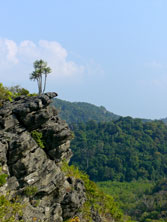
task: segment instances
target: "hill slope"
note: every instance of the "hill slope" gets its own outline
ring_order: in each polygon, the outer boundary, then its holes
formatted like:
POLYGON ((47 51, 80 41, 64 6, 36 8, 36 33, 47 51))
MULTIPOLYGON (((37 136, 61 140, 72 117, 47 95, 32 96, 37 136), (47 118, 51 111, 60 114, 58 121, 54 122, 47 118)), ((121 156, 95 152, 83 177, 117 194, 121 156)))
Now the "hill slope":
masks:
POLYGON ((70 102, 62 100, 56 98, 55 100, 54 98, 53 104, 58 110, 59 108, 59 114, 62 119, 66 120, 67 123, 74 123, 87 122, 90 120, 95 120, 98 122, 106 122, 119 119, 120 116, 119 116, 108 111, 102 106, 99 107, 91 104, 90 103, 80 102, 70 102))
POLYGON ((94 121, 91 121, 87 123, 73 124, 72 126, 75 136, 74 140, 72 141, 71 148, 74 155, 71 160, 71 163, 78 166, 82 170, 86 171, 92 180, 97 181, 111 180, 124 181, 128 181, 142 179, 156 180, 166 176, 167 168, 167 127, 162 121, 155 121, 143 123, 141 119, 133 119, 129 117, 123 118, 122 116, 119 120, 106 123, 98 123, 94 121))

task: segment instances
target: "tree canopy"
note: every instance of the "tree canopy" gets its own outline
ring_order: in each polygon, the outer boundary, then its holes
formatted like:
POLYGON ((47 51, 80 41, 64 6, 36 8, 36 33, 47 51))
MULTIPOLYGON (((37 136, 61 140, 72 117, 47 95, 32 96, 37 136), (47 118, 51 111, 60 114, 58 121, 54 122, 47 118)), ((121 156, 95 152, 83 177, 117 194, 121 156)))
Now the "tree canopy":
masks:
POLYGON ((97 181, 111 180, 122 181, 129 181, 141 179, 156 180, 166 176, 167 168, 167 127, 162 121, 155 121, 144 123, 141 120, 128 117, 124 118, 122 116, 119 120, 106 123, 91 121, 87 123, 73 124, 72 126, 75 136, 75 137, 71 144, 71 148, 74 154, 71 160, 71 163, 77 166, 82 170, 86 171, 92 180, 97 181))

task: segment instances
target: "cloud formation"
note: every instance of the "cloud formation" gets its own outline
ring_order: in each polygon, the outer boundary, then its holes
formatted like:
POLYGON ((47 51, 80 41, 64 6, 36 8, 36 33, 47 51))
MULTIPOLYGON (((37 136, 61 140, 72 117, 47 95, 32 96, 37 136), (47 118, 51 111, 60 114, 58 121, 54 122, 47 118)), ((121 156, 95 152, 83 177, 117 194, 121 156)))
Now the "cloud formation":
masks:
POLYGON ((70 78, 83 73, 85 69, 83 65, 78 65, 76 62, 68 60, 68 53, 66 49, 61 46, 61 44, 55 41, 40 40, 37 44, 32 41, 27 40, 17 43, 15 41, 7 39, 0 39, 0 81, 5 82, 9 81, 14 83, 17 78, 20 85, 20 81, 24 79, 24 80, 29 78, 28 74, 34 70, 32 65, 34 61, 38 59, 42 59, 48 62, 48 64, 52 69, 52 79, 65 78, 70 78))

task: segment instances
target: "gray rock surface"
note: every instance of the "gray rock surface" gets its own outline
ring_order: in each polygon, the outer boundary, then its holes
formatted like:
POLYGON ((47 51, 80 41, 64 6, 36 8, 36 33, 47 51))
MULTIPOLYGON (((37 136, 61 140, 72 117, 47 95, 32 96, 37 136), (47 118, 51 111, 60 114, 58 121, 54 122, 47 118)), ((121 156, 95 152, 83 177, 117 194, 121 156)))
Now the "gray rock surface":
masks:
POLYGON ((6 194, 9 190, 12 196, 20 195, 22 203, 26 206, 23 212, 23 221, 32 221, 34 217, 38 221, 57 222, 61 222, 66 219, 73 217, 85 201, 85 190, 83 182, 80 180, 72 178, 67 178, 61 170, 62 161, 65 159, 69 161, 72 155, 70 148, 70 141, 72 137, 72 134, 65 122, 59 118, 57 111, 54 107, 50 106, 52 100, 50 100, 58 95, 55 93, 45 93, 44 95, 32 97, 26 97, 22 96, 17 98, 12 102, 6 102, 0 109, 0 165, 2 168, 2 172, 8 174, 7 182, 4 186, 0 187, 0 194, 6 194), (43 150, 33 138, 31 134, 32 130, 36 130, 40 133, 42 133, 45 147, 43 150), (32 191, 29 193, 26 191, 28 190, 32 191))

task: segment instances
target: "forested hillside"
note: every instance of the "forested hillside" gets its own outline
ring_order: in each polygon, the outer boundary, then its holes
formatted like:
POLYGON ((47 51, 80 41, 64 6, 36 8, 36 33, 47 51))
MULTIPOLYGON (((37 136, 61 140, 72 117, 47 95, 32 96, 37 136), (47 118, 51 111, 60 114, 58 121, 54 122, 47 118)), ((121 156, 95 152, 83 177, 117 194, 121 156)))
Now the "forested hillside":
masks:
POLYGON ((155 184, 155 182, 151 181, 144 181, 122 182, 114 182, 110 181, 102 182, 97 183, 102 190, 108 194, 112 195, 119 204, 119 205, 124 212, 126 214, 130 215, 135 221, 146 222, 158 222, 156 221, 166 222, 167 220, 167 179, 162 179, 155 184))
POLYGON ((135 216, 136 219, 142 222, 149 221, 153 221, 155 220, 165 222, 167 221, 167 179, 161 179, 151 190, 151 191, 143 195, 142 196, 137 203, 135 207, 134 206, 131 212, 131 215, 135 216))
POLYGON ((129 117, 123 118, 122 116, 119 120, 111 122, 105 123, 90 121, 88 123, 72 124, 71 127, 74 131, 75 137, 71 145, 74 155, 71 160, 71 164, 78 166, 82 170, 86 171, 92 180, 97 181, 111 180, 122 181, 129 181, 141 179, 157 180, 166 176, 167 170, 167 127, 162 121, 155 121, 143 123, 141 119, 134 119, 129 117))
POLYGON ((99 107, 91 104, 90 103, 80 102, 70 102, 62 100, 56 98, 55 100, 54 98, 53 104, 58 110, 59 108, 59 114, 62 119, 66 120, 67 123, 74 123, 87 122, 90 120, 95 120, 98 122, 106 122, 119 119, 120 116, 119 116, 108 111, 102 106, 99 107))

